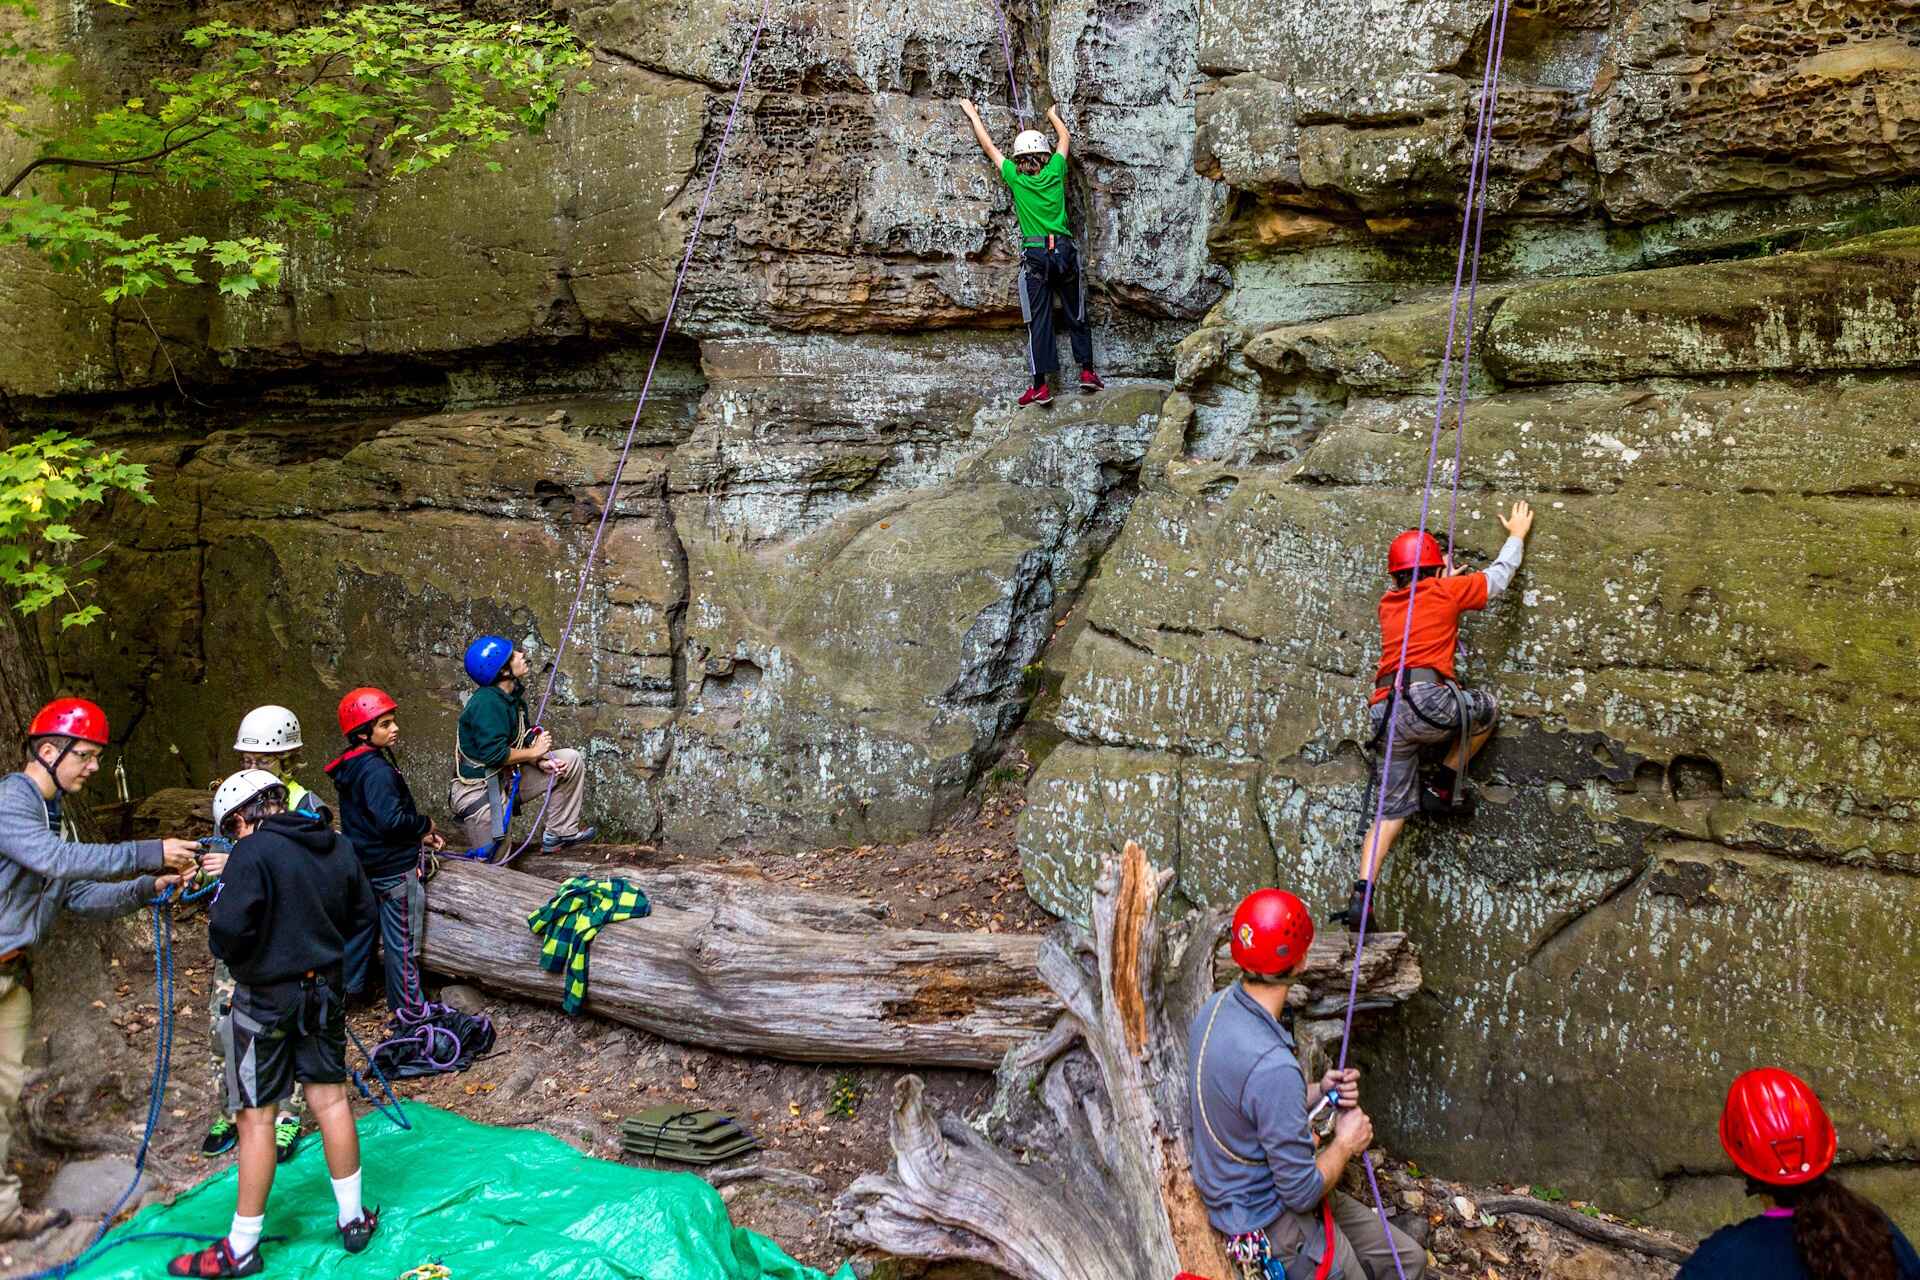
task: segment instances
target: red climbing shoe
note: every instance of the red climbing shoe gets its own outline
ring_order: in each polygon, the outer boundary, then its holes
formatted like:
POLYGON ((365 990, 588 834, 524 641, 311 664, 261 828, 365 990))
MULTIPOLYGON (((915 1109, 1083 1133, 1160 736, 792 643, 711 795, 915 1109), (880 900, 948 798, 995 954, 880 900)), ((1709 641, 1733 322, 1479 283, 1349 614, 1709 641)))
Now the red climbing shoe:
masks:
POLYGON ((203 1280, 219 1277, 237 1277, 254 1275, 263 1271, 263 1262, 258 1245, 237 1259, 232 1253, 228 1241, 224 1238, 213 1245, 194 1253, 180 1255, 169 1262, 167 1269, 168 1275, 180 1277, 197 1277, 203 1280))
POLYGON ((1043 382, 1037 386, 1033 386, 1020 396, 1018 402, 1019 406, 1024 407, 1035 404, 1047 405, 1052 402, 1052 392, 1049 384, 1043 382))
POLYGON ((1090 368, 1082 369, 1079 378, 1079 385, 1082 392, 1090 394, 1105 389, 1105 383, 1095 371, 1090 368))
POLYGON ((349 1254, 358 1254, 367 1248, 378 1227, 379 1213, 378 1209, 367 1209, 354 1221, 338 1227, 344 1247, 349 1254))

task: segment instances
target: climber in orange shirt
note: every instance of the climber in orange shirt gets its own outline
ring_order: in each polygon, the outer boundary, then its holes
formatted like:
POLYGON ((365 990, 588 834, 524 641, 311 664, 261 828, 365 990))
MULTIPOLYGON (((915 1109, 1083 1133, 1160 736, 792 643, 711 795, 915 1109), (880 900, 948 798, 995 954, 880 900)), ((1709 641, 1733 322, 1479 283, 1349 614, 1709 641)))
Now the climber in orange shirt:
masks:
MULTIPOLYGON (((1372 881, 1409 817, 1417 811, 1463 811, 1466 765, 1491 737, 1499 716, 1499 705, 1492 693, 1459 685, 1454 662, 1461 614, 1482 609, 1506 588, 1519 568, 1534 516, 1528 503, 1519 500, 1501 521, 1509 535, 1496 561, 1483 572, 1459 573, 1434 537, 1414 529, 1397 536, 1389 550, 1388 569, 1395 585, 1379 601, 1382 653, 1369 706, 1377 744, 1392 736, 1391 752, 1380 768, 1381 808, 1367 835, 1361 866, 1347 909, 1333 918, 1357 930, 1372 881), (1436 775, 1422 782, 1418 776, 1422 749, 1451 741, 1453 745, 1436 775), (1394 716, 1389 736, 1387 716, 1394 716)), ((1369 916, 1369 932, 1377 926, 1369 916)))

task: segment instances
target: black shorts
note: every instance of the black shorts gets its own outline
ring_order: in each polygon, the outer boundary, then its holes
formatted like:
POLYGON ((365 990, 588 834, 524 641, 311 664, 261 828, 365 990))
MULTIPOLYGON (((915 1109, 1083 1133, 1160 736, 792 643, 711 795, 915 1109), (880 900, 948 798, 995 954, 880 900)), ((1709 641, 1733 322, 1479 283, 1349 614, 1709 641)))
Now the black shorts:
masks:
POLYGON ((219 1030, 225 1054, 227 1102, 230 1110, 273 1107, 291 1095, 295 1084, 338 1084, 347 1081, 345 1008, 337 980, 313 979, 258 986, 238 985, 219 1030))

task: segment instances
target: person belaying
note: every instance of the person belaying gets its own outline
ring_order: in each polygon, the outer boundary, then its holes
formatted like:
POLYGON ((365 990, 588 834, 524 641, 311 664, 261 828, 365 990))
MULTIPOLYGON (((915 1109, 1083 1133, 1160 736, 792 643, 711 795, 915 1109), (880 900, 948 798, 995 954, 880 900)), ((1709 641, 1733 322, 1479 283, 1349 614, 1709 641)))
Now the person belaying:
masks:
MULTIPOLYGON (((322 801, 292 776, 304 745, 301 727, 295 714, 283 706, 268 704, 249 711, 240 721, 233 749, 239 754, 241 770, 258 769, 274 774, 287 786, 291 809, 309 813, 330 824, 332 818, 322 801)), ((224 1100, 226 1064, 220 1027, 233 997, 234 979, 224 964, 215 960, 209 995, 209 1035, 212 1096, 224 1100)), ((282 1163, 294 1154, 301 1135, 305 1105, 303 1089, 297 1084, 276 1121, 276 1151, 282 1163)), ((202 1142, 202 1155, 211 1159, 230 1151, 238 1141, 238 1128, 233 1114, 219 1106, 202 1142)))
POLYGON ((276 1167, 275 1116, 296 1082, 305 1085, 309 1107, 320 1130, 335 1199, 337 1230, 348 1253, 364 1251, 378 1227, 378 1212, 363 1205, 359 1143, 347 1090, 345 1007, 341 982, 347 942, 369 924, 376 910, 373 891, 350 842, 313 816, 288 811, 286 785, 266 770, 245 770, 222 782, 214 801, 215 830, 235 843, 208 915, 209 947, 237 979, 222 1033, 227 1041, 228 1103, 238 1114, 240 1134, 237 1203, 229 1234, 209 1247, 177 1257, 167 1266, 169 1275, 201 1277, 247 1276, 263 1270, 260 1242, 276 1167))
POLYGON ((1785 1070, 1769 1067, 1746 1071, 1731 1083, 1718 1126, 1721 1145, 1746 1181, 1747 1194, 1761 1198, 1767 1205, 1760 1214, 1712 1233, 1681 1268, 1675 1280, 1920 1280, 1920 1255, 1884 1211, 1829 1175, 1838 1147, 1836 1130, 1811 1086, 1785 1070))
MULTIPOLYGON (((98 770, 110 737, 107 718, 99 706, 80 698, 60 698, 42 706, 29 725, 23 767, 0 780, 0 1239, 26 1238, 67 1223, 65 1211, 32 1210, 23 1205, 21 1184, 7 1158, 25 1073, 25 1058, 32 1027, 31 949, 43 941, 62 909, 94 918, 127 915, 199 869, 197 843, 179 838, 112 843, 75 843, 62 810, 64 798, 81 790, 98 770)), ((209 854, 208 869, 217 873, 225 860, 209 854)))
MULTIPOLYGON (((522 683, 531 668, 526 655, 501 636, 487 635, 476 638, 464 653, 464 670, 476 687, 459 716, 455 775, 449 790, 449 805, 456 821, 462 824, 469 848, 483 848, 505 840, 510 820, 509 800, 516 775, 523 766, 536 766, 551 787, 541 844, 548 852, 594 839, 597 829, 581 825, 586 792, 584 762, 578 750, 555 747, 549 731, 529 724, 522 683)), ((527 802, 538 805, 538 790, 529 782, 527 802)))
MULTIPOLYGON (((1369 826, 1359 872, 1346 909, 1331 918, 1357 930, 1369 889, 1410 816, 1419 811, 1464 810, 1467 765, 1491 737, 1500 715, 1494 694, 1459 684, 1455 663, 1461 614, 1482 609, 1507 589, 1520 565, 1534 517, 1529 503, 1519 500, 1500 520, 1508 535, 1496 560, 1483 572, 1460 573, 1434 537, 1415 529, 1396 536, 1389 550, 1387 568, 1394 586, 1378 602, 1382 652, 1368 706, 1376 745, 1392 739, 1390 756, 1376 770, 1381 795, 1377 819, 1369 826), (1452 745, 1435 774, 1420 778, 1422 751, 1446 742, 1452 745)), ((1368 931, 1379 926, 1369 917, 1368 931)))
POLYGON ((353 843, 379 902, 378 921, 350 940, 345 965, 346 991, 356 996, 369 988, 375 945, 382 951, 385 997, 390 1011, 421 1004, 417 966, 425 912, 425 894, 419 878, 419 857, 422 846, 436 852, 446 845, 430 818, 420 813, 392 752, 400 736, 395 700, 377 688, 351 690, 339 703, 338 720, 348 749, 324 768, 337 789, 342 833, 353 843))
POLYGON ((1105 387, 1096 370, 1087 312, 1086 289, 1079 253, 1067 218, 1066 181, 1071 135, 1056 108, 1050 107, 1046 118, 1056 132, 1057 146, 1037 130, 1022 130, 1014 140, 1011 158, 1001 155, 973 103, 964 98, 960 103, 978 144, 1010 190, 1024 244, 1018 292, 1027 330, 1031 385, 1018 399, 1021 406, 1052 403, 1052 380, 1059 370, 1054 314, 1056 300, 1065 318, 1073 354, 1080 367, 1078 386, 1090 394, 1105 387))
POLYGON ((1315 936, 1311 916, 1299 897, 1272 887, 1250 893, 1237 907, 1231 922, 1230 951, 1241 976, 1202 1005, 1189 1032, 1190 1101, 1194 1178, 1213 1227, 1222 1234, 1242 1280, 1285 1280, 1313 1275, 1321 1280, 1358 1280, 1392 1275, 1395 1249, 1408 1280, 1419 1280, 1425 1270, 1425 1247, 1397 1226, 1383 1227, 1375 1211, 1335 1190, 1346 1165, 1371 1146, 1373 1125, 1359 1105, 1359 1072, 1331 1070, 1310 1086, 1304 1077, 1286 1012, 1288 992, 1315 936), (1329 1096, 1336 1105, 1331 1139, 1317 1150, 1310 1117, 1329 1096))

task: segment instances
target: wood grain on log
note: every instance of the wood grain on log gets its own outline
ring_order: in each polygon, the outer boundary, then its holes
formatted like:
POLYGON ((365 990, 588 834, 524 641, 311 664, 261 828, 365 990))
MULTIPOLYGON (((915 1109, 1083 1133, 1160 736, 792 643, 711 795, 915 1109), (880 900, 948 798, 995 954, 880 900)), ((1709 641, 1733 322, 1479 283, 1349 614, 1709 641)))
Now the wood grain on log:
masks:
POLYGON ((1694 1251, 1659 1236, 1586 1215, 1566 1205, 1536 1199, 1528 1196, 1505 1195, 1482 1198, 1477 1206, 1485 1214, 1516 1213, 1543 1219, 1574 1233, 1603 1244, 1667 1261, 1685 1262, 1694 1251))
MULTIPOLYGON (((1006 1055, 984 1137, 962 1122, 932 1116, 916 1077, 898 1084, 890 1129, 894 1160, 887 1173, 864 1175, 836 1202, 833 1223, 839 1236, 901 1256, 931 1261, 962 1259, 988 1263, 1022 1280, 1163 1280, 1181 1270, 1224 1280, 1232 1271, 1191 1177, 1186 1038, 1190 1022, 1214 988, 1215 955, 1226 917, 1209 911, 1166 922, 1155 909, 1172 873, 1154 869, 1139 846, 1131 843, 1103 869, 1094 889, 1090 930, 1066 924, 1049 936, 1037 959, 1040 972, 1066 1012, 1045 1032, 1006 1055)), ((1338 1016, 1347 1005, 1352 940, 1344 935, 1315 943, 1291 999, 1303 1015, 1338 1016)), ((1370 938, 1356 1008, 1402 1001, 1420 986, 1419 963, 1403 934, 1370 938)))
MULTIPOLYGON (((707 895, 700 882, 637 871, 632 878, 653 900, 652 916, 607 927, 592 944, 587 1011, 685 1043, 799 1061, 865 1062, 993 1068, 1010 1048, 1052 1024, 1059 1010, 1035 973, 1039 939, 1022 936, 870 928, 854 931, 808 927, 795 921, 817 910, 818 904, 783 911, 745 896, 707 895)), ((427 969, 528 998, 559 1003, 562 980, 541 970, 526 918, 552 896, 554 883, 512 869, 448 860, 430 886, 422 959, 427 969)))

